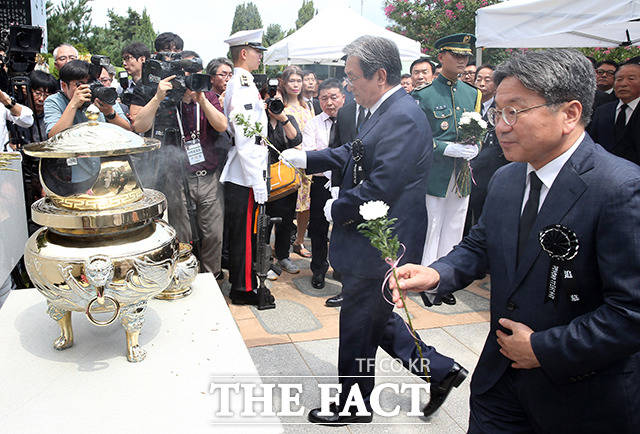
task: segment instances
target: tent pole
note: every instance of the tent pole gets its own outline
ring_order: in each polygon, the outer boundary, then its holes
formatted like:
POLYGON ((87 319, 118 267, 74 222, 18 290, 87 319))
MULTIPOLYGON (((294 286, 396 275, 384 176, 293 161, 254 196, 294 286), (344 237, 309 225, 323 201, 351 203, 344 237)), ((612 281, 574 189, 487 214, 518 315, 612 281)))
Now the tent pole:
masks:
POLYGON ((482 49, 481 47, 477 47, 476 50, 476 64, 478 67, 482 65, 482 49))

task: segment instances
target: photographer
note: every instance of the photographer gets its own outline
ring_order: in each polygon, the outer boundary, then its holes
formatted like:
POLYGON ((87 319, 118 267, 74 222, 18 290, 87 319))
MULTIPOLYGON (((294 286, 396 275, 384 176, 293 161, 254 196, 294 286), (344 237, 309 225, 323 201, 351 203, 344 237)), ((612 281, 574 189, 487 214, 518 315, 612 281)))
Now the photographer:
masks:
POLYGON ((21 127, 30 127, 33 123, 33 113, 31 109, 22 105, 17 103, 13 97, 0 90, 0 104, 3 104, 0 108, 0 152, 4 152, 13 150, 8 147, 9 137, 6 121, 10 121, 21 127))
POLYGON ((132 93, 142 78, 142 68, 145 61, 150 58, 150 52, 145 44, 138 42, 134 42, 122 49, 122 56, 123 66, 126 71, 131 77, 128 81, 126 88, 122 92, 126 94, 128 93, 132 93))
MULTIPOLYGON (((62 90, 46 99, 44 106, 44 120, 48 136, 50 137, 74 125, 88 120, 82 108, 91 103, 92 97, 92 91, 89 85, 90 73, 90 67, 88 63, 78 60, 74 60, 64 65, 60 71, 60 75, 62 90)), ((118 104, 110 105, 95 97, 94 103, 100 111, 99 121, 111 123, 131 131, 129 123, 118 104)))
MULTIPOLYGON (((293 221, 294 220, 297 194, 290 194, 279 199, 267 203, 267 214, 271 217, 281 217, 283 222, 276 224, 275 235, 275 256, 280 267, 291 274, 299 273, 299 268, 293 263, 289 257, 290 241, 293 230, 293 221)), ((294 117, 283 113, 284 106, 281 95, 278 91, 265 108, 269 119, 268 128, 268 140, 280 151, 300 145, 302 141, 302 135, 294 117), (281 105, 273 104, 274 100, 279 101, 281 105), (275 110, 277 114, 271 111, 275 110)), ((273 149, 269 149, 269 164, 278 163, 279 156, 273 149)))
MULTIPOLYGON (((179 126, 183 139, 179 159, 185 162, 181 176, 187 176, 188 193, 196 209, 197 223, 201 242, 199 258, 203 272, 212 272, 217 279, 222 278, 221 262, 224 204, 223 187, 219 180, 223 160, 218 148, 228 146, 229 137, 226 133, 227 121, 219 101, 214 91, 200 92, 193 91, 187 88, 178 109, 179 126)), ((184 188, 179 188, 181 203, 172 205, 170 210, 175 210, 172 223, 176 230, 179 239, 186 242, 195 239, 191 233, 191 226, 187 209, 188 205, 184 193, 184 188)), ((174 198, 168 197, 168 203, 172 203, 174 198)), ((191 74, 185 71, 187 77, 191 74)))

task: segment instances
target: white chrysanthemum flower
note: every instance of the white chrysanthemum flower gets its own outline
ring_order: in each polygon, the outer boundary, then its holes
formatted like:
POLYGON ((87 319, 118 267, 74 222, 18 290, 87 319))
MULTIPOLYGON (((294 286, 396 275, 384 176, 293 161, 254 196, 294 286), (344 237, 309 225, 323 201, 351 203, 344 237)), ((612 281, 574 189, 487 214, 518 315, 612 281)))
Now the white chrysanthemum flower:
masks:
POLYGON ((478 125, 483 129, 486 129, 488 126, 487 122, 485 120, 481 119, 478 121, 478 125))
POLYGON ((461 125, 469 125, 471 122, 471 118, 462 116, 458 124, 461 125))
POLYGON ((388 205, 382 201, 370 201, 365 203, 359 207, 359 212, 366 221, 373 220, 384 217, 386 216, 389 209, 388 205))
POLYGON ((480 113, 476 112, 468 112, 470 118, 477 121, 478 122, 482 120, 482 117, 480 113))

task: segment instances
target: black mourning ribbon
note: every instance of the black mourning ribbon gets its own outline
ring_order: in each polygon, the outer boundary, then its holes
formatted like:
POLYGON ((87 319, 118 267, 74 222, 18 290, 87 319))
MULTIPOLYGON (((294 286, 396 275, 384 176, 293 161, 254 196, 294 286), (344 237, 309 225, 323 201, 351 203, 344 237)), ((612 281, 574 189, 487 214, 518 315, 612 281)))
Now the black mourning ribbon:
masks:
POLYGON ((353 186, 358 185, 364 178, 364 174, 363 161, 365 153, 364 148, 363 142, 359 139, 355 139, 352 143, 351 151, 354 162, 353 173, 353 186))
POLYGON ((579 243, 577 236, 574 231, 562 225, 556 224, 545 227, 539 234, 539 240, 543 250, 549 255, 551 259, 544 302, 546 303, 552 301, 557 304, 559 298, 557 293, 562 289, 566 291, 569 301, 573 303, 581 301, 577 283, 577 278, 572 261, 578 253, 579 243))

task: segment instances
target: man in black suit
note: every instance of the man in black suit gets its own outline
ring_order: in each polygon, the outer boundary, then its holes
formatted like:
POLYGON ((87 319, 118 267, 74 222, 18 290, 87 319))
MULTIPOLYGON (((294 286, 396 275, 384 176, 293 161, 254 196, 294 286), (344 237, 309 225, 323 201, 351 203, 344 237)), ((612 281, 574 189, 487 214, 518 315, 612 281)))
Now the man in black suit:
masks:
MULTIPOLYGON (((451 253, 427 267, 410 265, 399 268, 402 289, 430 291, 432 295, 452 292, 491 272, 491 327, 471 383, 469 433, 636 433, 640 424, 640 345, 640 249, 636 238, 640 224, 640 168, 605 151, 584 132, 590 116, 595 84, 591 65, 583 55, 574 50, 544 50, 516 55, 498 67, 493 79, 498 83, 494 121, 498 139, 510 164, 500 168, 492 178, 480 221, 451 253)), ((397 290, 393 299, 399 301, 397 290)))
POLYGON ((302 94, 305 101, 314 114, 316 116, 323 112, 318 98, 318 82, 315 72, 306 69, 303 73, 303 79, 302 94))
POLYGON ((424 414, 432 414, 442 403, 450 391, 465 379, 467 371, 451 359, 436 352, 434 348, 420 342, 423 356, 421 360, 412 336, 401 317, 394 313, 387 289, 382 290, 385 273, 389 267, 369 241, 356 227, 364 221, 358 207, 369 201, 382 201, 389 206, 388 216, 395 219, 394 232, 406 247, 402 262, 420 260, 426 232, 427 218, 423 200, 427 185, 426 181, 432 157, 432 136, 424 114, 400 85, 401 66, 398 49, 394 43, 382 37, 362 36, 344 48, 347 55, 345 71, 351 83, 356 101, 369 111, 369 117, 362 125, 356 137, 361 140, 338 147, 310 152, 290 149, 283 152, 283 158, 311 173, 342 168, 342 182, 338 199, 327 200, 325 211, 328 220, 333 221, 330 248, 331 263, 342 275, 344 297, 340 313, 340 329, 338 375, 342 387, 338 405, 332 407, 329 415, 322 414, 319 409, 312 410, 308 417, 312 423, 333 424, 362 423, 372 421, 370 397, 374 384, 376 350, 379 346, 424 380, 423 362, 428 359, 431 382, 431 399, 424 414), (350 393, 357 393, 357 388, 362 395, 369 415, 357 415, 345 404, 350 393))
POLYGON ((588 131, 592 138, 612 153, 640 165, 640 110, 637 105, 640 100, 640 64, 634 63, 628 63, 621 66, 616 74, 614 88, 619 101, 611 102, 603 105, 596 110, 588 131))
MULTIPOLYGON (((344 144, 352 142, 356 137, 359 129, 363 123, 368 110, 358 104, 353 100, 346 104, 338 111, 336 123, 336 131, 335 140, 328 145, 332 148, 338 148, 344 144)), ((332 194, 337 198, 337 192, 342 182, 342 169, 336 169, 332 171, 332 194)), ((337 307, 341 306, 343 296, 342 292, 326 300, 325 305, 328 307, 337 307)), ((340 273, 334 270, 334 278, 340 279, 340 273)))

